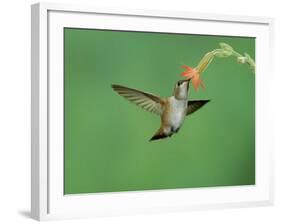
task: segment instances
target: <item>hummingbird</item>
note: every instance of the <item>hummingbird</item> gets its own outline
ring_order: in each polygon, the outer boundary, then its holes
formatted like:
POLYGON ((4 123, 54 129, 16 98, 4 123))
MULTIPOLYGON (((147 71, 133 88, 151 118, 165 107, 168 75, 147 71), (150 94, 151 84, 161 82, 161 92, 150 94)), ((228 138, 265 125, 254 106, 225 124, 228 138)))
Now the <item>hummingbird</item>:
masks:
POLYGON ((172 96, 163 98, 153 94, 135 89, 119 85, 113 84, 112 86, 113 90, 117 92, 121 96, 139 106, 149 112, 151 112, 161 117, 161 125, 159 129, 152 137, 150 141, 166 138, 171 136, 179 131, 184 122, 185 117, 193 113, 210 101, 210 100, 188 100, 189 91, 189 87, 190 79, 180 80, 176 82, 172 96))

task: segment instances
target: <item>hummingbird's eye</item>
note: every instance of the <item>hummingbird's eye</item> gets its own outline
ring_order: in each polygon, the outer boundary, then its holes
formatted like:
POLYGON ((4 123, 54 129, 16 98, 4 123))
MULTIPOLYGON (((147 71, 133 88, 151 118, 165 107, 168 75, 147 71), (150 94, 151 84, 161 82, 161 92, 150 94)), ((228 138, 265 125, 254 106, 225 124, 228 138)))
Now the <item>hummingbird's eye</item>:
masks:
POLYGON ((177 86, 180 86, 180 82, 177 82, 177 86))

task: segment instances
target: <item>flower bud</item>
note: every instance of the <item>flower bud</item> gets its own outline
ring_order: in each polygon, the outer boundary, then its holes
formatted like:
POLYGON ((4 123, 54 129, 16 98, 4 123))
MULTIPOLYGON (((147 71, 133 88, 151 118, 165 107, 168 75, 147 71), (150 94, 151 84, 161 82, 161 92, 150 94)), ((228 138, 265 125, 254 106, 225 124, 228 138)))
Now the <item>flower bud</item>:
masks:
POLYGON ((217 57, 222 57, 220 58, 231 56, 232 54, 232 52, 230 51, 222 50, 218 50, 213 54, 217 57))
POLYGON ((247 57, 239 56, 241 57, 237 57, 237 62, 243 64, 247 62, 247 57))
POLYGON ((233 50, 233 48, 229 45, 225 43, 221 43, 219 44, 222 49, 226 51, 232 52, 233 50))

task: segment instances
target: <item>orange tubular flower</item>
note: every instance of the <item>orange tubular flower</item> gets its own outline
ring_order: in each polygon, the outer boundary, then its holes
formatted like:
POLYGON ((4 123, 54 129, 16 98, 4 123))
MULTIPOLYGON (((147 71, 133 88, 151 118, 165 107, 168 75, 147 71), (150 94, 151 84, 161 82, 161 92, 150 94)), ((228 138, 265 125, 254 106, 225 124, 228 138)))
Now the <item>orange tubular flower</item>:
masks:
POLYGON ((200 72, 195 68, 190 67, 186 65, 184 65, 182 66, 185 70, 186 71, 182 72, 182 76, 183 76, 187 79, 191 79, 193 85, 195 90, 197 91, 200 85, 204 90, 205 88, 205 86, 203 82, 200 77, 200 72))

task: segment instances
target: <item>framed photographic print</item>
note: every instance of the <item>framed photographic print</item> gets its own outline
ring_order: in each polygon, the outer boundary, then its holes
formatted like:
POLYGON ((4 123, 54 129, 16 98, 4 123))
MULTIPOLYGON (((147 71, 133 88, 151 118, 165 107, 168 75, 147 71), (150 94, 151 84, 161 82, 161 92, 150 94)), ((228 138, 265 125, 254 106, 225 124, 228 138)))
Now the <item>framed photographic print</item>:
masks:
POLYGON ((273 200, 272 178, 272 120, 269 101, 272 72, 272 19, 252 17, 179 12, 98 9, 84 6, 39 3, 32 6, 32 194, 31 205, 32 217, 39 220, 160 212, 183 211, 190 209, 198 209, 271 205, 273 200))

